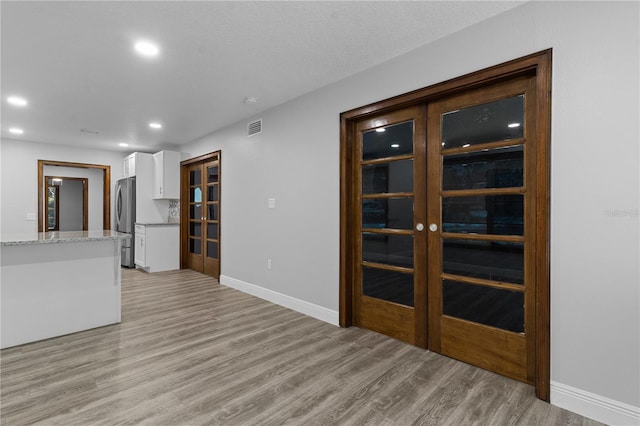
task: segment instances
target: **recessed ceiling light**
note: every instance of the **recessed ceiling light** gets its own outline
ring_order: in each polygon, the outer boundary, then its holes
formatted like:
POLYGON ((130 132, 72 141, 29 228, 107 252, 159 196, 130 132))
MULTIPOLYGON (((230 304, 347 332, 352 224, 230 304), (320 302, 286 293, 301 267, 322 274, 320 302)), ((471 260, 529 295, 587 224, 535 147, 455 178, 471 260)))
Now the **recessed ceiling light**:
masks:
POLYGON ((149 127, 155 129, 160 129, 162 128, 162 124, 157 122, 151 122, 150 124, 149 122, 149 127))
POLYGON ((508 127, 511 128, 515 128, 520 127, 521 124, 519 123, 512 123, 508 124, 508 127))
POLYGON ((159 49, 157 45, 148 41, 142 40, 135 43, 134 47, 137 52, 142 55, 149 57, 153 57, 159 55, 159 49))
POLYGON ((119 143, 119 146, 123 147, 127 147, 130 145, 127 143, 119 143))
POLYGON ((401 146, 397 143, 393 143, 395 144, 391 144, 391 148, 398 148, 401 146))
POLYGON ((387 129, 384 128, 384 127, 380 127, 376 129, 376 132, 381 133, 387 130, 387 129))
POLYGON ((15 134, 22 134, 24 133, 24 129, 14 127, 9 129, 9 132, 15 134))
POLYGON ((7 98, 7 102, 12 105, 21 107, 27 105, 27 100, 21 97, 17 96, 11 96, 7 98))

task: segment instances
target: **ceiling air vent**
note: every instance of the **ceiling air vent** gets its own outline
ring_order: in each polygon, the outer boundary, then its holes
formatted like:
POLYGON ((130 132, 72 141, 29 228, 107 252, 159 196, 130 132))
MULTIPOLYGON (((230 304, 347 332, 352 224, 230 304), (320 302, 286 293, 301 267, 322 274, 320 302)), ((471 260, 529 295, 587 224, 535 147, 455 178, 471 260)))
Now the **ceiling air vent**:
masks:
POLYGON ((247 133, 248 137, 250 137, 254 135, 259 134, 262 132, 262 119, 261 119, 248 123, 247 129, 247 133))

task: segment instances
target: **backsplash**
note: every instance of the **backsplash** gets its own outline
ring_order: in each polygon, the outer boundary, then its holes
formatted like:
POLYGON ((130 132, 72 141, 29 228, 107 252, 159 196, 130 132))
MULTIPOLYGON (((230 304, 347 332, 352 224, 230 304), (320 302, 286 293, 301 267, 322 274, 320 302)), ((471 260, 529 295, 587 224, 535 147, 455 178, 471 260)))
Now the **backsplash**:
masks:
POLYGON ((168 222, 171 223, 178 223, 180 220, 180 207, 179 200, 169 200, 169 205, 168 222))

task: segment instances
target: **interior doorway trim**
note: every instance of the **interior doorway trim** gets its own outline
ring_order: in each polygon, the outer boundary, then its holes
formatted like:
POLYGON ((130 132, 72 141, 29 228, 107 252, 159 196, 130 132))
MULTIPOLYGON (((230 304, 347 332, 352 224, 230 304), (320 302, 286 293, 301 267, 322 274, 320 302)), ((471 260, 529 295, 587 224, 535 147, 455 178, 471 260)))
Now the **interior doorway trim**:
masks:
POLYGON ((356 123, 370 116, 386 113, 402 108, 428 103, 443 97, 521 76, 534 76, 536 85, 536 112, 537 118, 536 141, 536 189, 536 220, 537 226, 535 236, 536 245, 535 314, 536 341, 535 348, 535 377, 534 381, 536 397, 549 402, 550 390, 550 229, 550 205, 549 201, 550 173, 551 68, 552 48, 411 92, 361 107, 342 113, 340 117, 340 245, 339 325, 346 328, 353 324, 353 298, 355 258, 354 225, 357 221, 354 215, 357 210, 352 204, 354 197, 354 162, 353 153, 356 140, 356 123))
POLYGON ((45 191, 44 166, 56 166, 102 170, 103 174, 103 230, 111 230, 110 201, 111 189, 110 178, 110 165, 104 165, 47 160, 38 160, 37 168, 38 178, 38 232, 44 232, 44 207, 45 191))

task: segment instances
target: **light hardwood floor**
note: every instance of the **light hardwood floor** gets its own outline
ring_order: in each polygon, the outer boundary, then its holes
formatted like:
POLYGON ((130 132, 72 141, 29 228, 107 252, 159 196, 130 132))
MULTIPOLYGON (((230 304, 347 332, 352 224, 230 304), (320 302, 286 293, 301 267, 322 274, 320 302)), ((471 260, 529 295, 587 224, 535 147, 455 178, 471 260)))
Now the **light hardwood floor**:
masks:
POLYGON ((536 399, 532 387, 360 328, 342 329, 220 285, 213 279, 189 270, 150 274, 133 270, 123 270, 122 323, 1 351, 1 424, 6 425, 42 424, 51 425, 99 425, 134 424, 159 425, 361 425, 468 425, 592 425, 599 424, 536 399))

